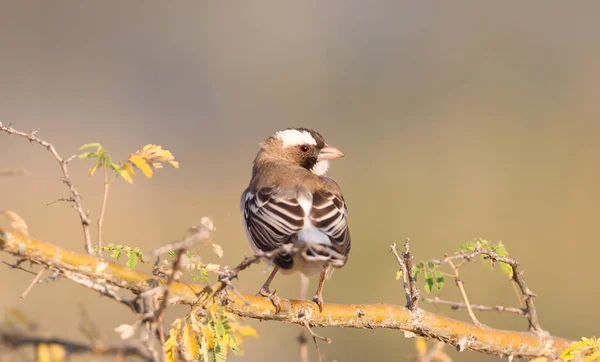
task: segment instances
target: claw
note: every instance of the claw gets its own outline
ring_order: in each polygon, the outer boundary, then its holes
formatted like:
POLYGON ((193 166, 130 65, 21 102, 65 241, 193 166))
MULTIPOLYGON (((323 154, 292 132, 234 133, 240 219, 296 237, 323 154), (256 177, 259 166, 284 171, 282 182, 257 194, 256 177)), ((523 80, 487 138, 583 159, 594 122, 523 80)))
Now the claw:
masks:
POLYGON ((321 312, 323 311, 323 299, 321 295, 320 294, 316 294, 313 298, 313 302, 314 302, 318 305, 320 313, 321 312))
POLYGON ((276 291, 272 292, 268 291, 270 290, 266 288, 261 288, 261 289, 257 295, 268 298, 276 309, 276 313, 279 313, 281 310, 281 299, 280 297, 276 295, 276 291))

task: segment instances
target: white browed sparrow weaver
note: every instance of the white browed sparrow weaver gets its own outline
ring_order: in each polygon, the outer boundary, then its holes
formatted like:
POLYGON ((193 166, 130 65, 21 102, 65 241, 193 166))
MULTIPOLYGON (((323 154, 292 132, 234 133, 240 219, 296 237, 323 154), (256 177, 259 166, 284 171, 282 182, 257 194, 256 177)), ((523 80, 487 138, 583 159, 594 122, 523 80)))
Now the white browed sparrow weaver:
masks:
POLYGON ((241 205, 247 237, 254 251, 269 252, 285 244, 293 243, 300 252, 280 254, 274 258, 274 268, 262 288, 259 294, 270 298, 278 310, 280 309, 279 299, 269 289, 270 284, 278 270, 285 272, 299 272, 307 276, 321 272, 317 291, 313 299, 322 311, 322 289, 331 266, 339 268, 345 265, 351 246, 351 242, 347 219, 347 208, 340 188, 335 181, 325 176, 329 165, 327 160, 342 157, 343 153, 336 148, 325 143, 323 137, 315 131, 304 128, 289 128, 280 131, 262 142, 253 164, 252 175, 249 186, 242 194, 241 205))

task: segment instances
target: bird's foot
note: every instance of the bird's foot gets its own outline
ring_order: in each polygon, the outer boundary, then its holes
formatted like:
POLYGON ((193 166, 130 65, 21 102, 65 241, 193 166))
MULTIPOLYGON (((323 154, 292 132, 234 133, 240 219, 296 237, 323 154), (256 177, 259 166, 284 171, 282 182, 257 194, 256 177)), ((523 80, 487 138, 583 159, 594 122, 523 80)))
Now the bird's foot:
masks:
POLYGON ((281 299, 280 297, 276 295, 276 291, 272 292, 267 288, 262 287, 264 288, 261 288, 257 295, 259 296, 266 297, 268 298, 276 309, 276 313, 279 313, 281 310, 281 299))
POLYGON ((313 298, 313 302, 314 302, 318 305, 320 313, 321 312, 323 311, 323 299, 321 294, 319 293, 317 293, 313 298))

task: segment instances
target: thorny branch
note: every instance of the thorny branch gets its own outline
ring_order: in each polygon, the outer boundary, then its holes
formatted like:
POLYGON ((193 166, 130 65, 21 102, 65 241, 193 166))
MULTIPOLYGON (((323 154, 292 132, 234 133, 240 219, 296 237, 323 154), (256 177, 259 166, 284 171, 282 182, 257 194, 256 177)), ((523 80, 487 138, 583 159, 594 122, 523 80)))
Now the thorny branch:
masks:
POLYGON ((523 272, 520 270, 518 261, 514 258, 501 256, 491 250, 477 247, 473 252, 464 252, 451 256, 447 256, 441 260, 433 260, 433 262, 439 265, 457 260, 461 260, 470 261, 482 254, 492 262, 500 262, 509 265, 512 269, 512 279, 519 287, 526 305, 526 316, 529 322, 529 330, 537 334, 544 335, 548 333, 542 329, 540 325, 535 304, 533 299, 536 295, 532 292, 523 276, 523 272))
MULTIPOLYGON (((506 312, 515 314, 520 315, 526 315, 526 309, 511 307, 506 307, 501 305, 489 306, 484 305, 470 304, 470 306, 473 310, 482 311, 489 311, 506 312)), ((421 300, 428 303, 434 304, 438 304, 449 305, 453 310, 467 308, 466 303, 462 302, 458 302, 443 300, 438 297, 432 298, 422 298, 421 300)))
POLYGON ((62 158, 53 145, 46 141, 42 140, 35 135, 39 131, 35 129, 28 133, 23 132, 12 128, 10 124, 6 126, 0 121, 0 131, 3 131, 10 135, 17 135, 28 139, 30 143, 36 143, 44 147, 52 154, 59 164, 63 175, 62 180, 67 186, 73 196, 73 204, 80 218, 84 236, 85 245, 85 249, 88 254, 94 254, 90 230, 90 222, 83 206, 81 195, 71 180, 69 175, 67 165, 75 156, 73 156, 67 159, 62 158))
POLYGON ((3 328, 0 328, 0 343, 12 347, 30 346, 51 345, 60 345, 70 354, 88 354, 105 355, 128 356, 137 356, 146 361, 152 361, 151 357, 144 347, 139 342, 133 341, 124 341, 113 343, 103 343, 101 342, 87 343, 78 342, 56 337, 45 337, 32 334, 27 334, 20 331, 14 331, 3 328))
MULTIPOLYGON (((239 296, 231 293, 221 293, 217 296, 228 311, 241 317, 247 317, 261 320, 274 320, 302 325, 306 323, 312 327, 344 327, 369 329, 378 328, 398 329, 430 338, 436 339, 457 347, 495 355, 529 358, 542 357, 556 357, 558 353, 566 348, 572 341, 548 335, 484 328, 421 310, 419 319, 415 320, 413 312, 404 307, 381 304, 326 304, 321 314, 313 302, 282 299, 281 309, 278 313, 268 298, 246 295, 239 296)), ((100 279, 114 286, 127 289, 137 294, 143 293, 165 282, 161 278, 133 271, 124 266, 103 261, 93 256, 78 254, 35 239, 29 239, 17 233, 11 233, 0 230, 0 249, 19 258, 29 259, 56 270, 69 271, 82 277, 94 280, 100 279)), ((190 305, 196 305, 199 293, 206 289, 206 285, 173 282, 169 290, 175 302, 190 305)), ((240 264, 246 267, 263 256, 250 257, 240 264)))

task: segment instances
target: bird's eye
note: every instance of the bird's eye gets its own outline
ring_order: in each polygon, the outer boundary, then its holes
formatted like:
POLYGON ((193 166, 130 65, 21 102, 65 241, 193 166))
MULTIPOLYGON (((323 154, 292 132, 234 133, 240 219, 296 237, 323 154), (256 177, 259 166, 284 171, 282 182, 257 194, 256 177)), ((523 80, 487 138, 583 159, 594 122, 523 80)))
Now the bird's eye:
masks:
POLYGON ((304 152, 308 152, 310 148, 308 145, 301 145, 300 148, 301 151, 304 152))

